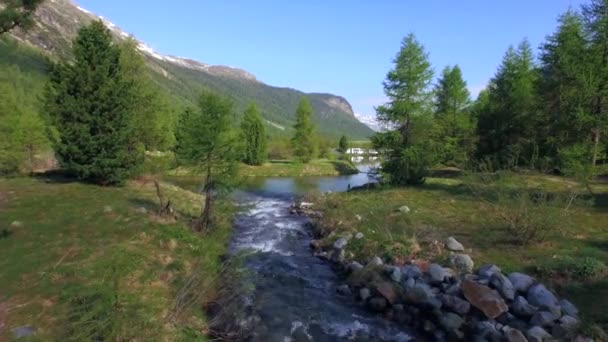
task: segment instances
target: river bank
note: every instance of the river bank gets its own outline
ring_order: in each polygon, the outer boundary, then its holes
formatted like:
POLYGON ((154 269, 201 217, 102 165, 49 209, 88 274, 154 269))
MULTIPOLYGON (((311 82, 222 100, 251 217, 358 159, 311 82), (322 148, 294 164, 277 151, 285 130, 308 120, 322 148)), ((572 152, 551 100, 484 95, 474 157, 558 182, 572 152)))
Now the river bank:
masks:
POLYGON ((100 187, 62 178, 40 176, 35 178, 0 178, 0 298, 0 339, 9 341, 21 336, 37 341, 72 340, 205 340, 209 322, 204 306, 223 294, 217 280, 220 274, 227 271, 221 257, 226 251, 231 234, 231 206, 218 205, 217 229, 203 238, 189 229, 187 221, 200 213, 202 199, 200 195, 166 183, 161 183, 161 189, 181 218, 177 220, 156 215, 158 204, 154 184, 146 181, 131 181, 122 187, 100 187))
MULTIPOLYGON (((532 242, 523 247, 515 244, 503 226, 497 225, 495 204, 483 199, 460 179, 430 179, 425 186, 400 189, 380 188, 372 190, 330 194, 309 199, 320 212, 315 246, 331 252, 335 243, 344 237, 351 237, 344 253, 348 260, 357 260, 364 265, 375 256, 379 256, 386 262, 400 266, 413 260, 425 261, 427 265, 433 262, 450 267, 451 256, 444 243, 447 237, 454 236, 468 247, 464 253, 470 256, 477 266, 495 263, 501 267, 505 275, 515 272, 528 273, 554 289, 561 295, 573 301, 581 311, 583 331, 603 341, 607 320, 601 302, 607 298, 608 285, 605 281, 607 256, 603 245, 595 242, 608 240, 602 227, 607 215, 602 208, 602 194, 607 188, 602 182, 593 185, 597 197, 594 206, 581 194, 569 208, 564 216, 557 202, 539 212, 544 216, 556 218, 560 228, 549 231, 542 242, 532 242), (364 235, 365 239, 351 239, 358 234, 364 235)), ((529 174, 505 176, 499 188, 511 191, 523 188, 539 193, 556 194, 573 191, 576 183, 563 178, 529 174)))

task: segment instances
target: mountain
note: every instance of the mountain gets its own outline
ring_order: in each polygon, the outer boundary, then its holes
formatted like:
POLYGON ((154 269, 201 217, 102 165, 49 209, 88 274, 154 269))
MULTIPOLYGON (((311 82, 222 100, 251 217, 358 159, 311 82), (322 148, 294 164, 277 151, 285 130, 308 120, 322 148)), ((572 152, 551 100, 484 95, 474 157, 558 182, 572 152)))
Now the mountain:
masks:
POLYGON ((370 115, 361 114, 359 113, 355 113, 355 117, 361 122, 371 129, 376 132, 378 132, 382 130, 379 123, 376 118, 370 115))
MULTIPOLYGON (((304 93, 295 89, 276 87, 265 84, 245 70, 221 65, 211 65, 190 59, 159 54, 143 42, 138 41, 138 48, 144 55, 157 83, 170 94, 173 100, 184 105, 191 105, 202 88, 207 88, 233 97, 239 113, 253 100, 257 103, 268 126, 271 134, 289 134, 295 120, 295 109, 301 96, 305 95, 310 98, 315 114, 315 122, 321 135, 334 138, 345 134, 353 138, 365 138, 373 134, 372 130, 357 119, 348 101, 342 97, 330 94, 316 93, 304 93)), ((70 58, 70 46, 80 27, 100 18, 112 32, 118 42, 124 40, 131 36, 111 22, 84 9, 69 0, 47 0, 38 9, 35 16, 36 26, 27 32, 16 30, 12 33, 17 39, 44 50, 55 58, 70 58)))

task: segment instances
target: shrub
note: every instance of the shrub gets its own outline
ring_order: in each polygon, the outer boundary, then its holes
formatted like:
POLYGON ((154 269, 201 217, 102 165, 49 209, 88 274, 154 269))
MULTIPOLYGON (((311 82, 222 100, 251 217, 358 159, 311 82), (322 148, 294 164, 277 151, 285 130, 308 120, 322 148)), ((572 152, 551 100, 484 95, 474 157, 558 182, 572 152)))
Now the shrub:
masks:
POLYGON ((608 269, 605 263, 593 257, 574 257, 566 256, 553 260, 549 263, 544 265, 538 266, 537 270, 541 275, 549 277, 564 277, 575 280, 584 281, 598 279, 604 275, 605 275, 608 269))

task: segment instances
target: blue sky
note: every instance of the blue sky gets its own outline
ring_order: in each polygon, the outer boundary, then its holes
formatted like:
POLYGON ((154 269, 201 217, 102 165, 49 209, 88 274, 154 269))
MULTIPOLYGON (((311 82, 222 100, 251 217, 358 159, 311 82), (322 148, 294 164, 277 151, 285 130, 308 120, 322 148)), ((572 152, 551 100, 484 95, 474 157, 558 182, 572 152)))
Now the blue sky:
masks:
POLYGON ((470 89, 475 94, 485 86, 496 70, 507 47, 527 37, 534 47, 538 47, 546 35, 554 32, 557 16, 571 6, 577 9, 584 0, 510 0, 506 1, 470 0, 431 0, 427 1, 409 0, 257 0, 253 1, 239 0, 174 0, 170 2, 142 0, 75 0, 79 5, 108 19, 161 53, 191 58, 207 63, 228 65, 245 69, 267 84, 294 88, 309 92, 326 92, 344 96, 353 105, 355 112, 373 116, 373 107, 384 102, 382 82, 399 47, 401 39, 412 31, 426 47, 436 74, 446 65, 460 64, 470 89))

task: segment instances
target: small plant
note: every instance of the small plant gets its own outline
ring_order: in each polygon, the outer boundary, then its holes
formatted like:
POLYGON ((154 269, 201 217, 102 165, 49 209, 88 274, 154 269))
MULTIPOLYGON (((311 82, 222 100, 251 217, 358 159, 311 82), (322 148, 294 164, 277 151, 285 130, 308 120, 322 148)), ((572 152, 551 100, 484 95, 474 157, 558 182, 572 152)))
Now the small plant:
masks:
POLYGON ((541 275, 549 277, 563 277, 576 280, 583 281, 598 279, 605 275, 608 270, 608 268, 605 263, 593 257, 576 258, 567 256, 556 259, 550 263, 542 266, 539 266, 537 270, 541 275))

